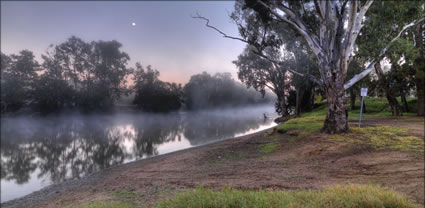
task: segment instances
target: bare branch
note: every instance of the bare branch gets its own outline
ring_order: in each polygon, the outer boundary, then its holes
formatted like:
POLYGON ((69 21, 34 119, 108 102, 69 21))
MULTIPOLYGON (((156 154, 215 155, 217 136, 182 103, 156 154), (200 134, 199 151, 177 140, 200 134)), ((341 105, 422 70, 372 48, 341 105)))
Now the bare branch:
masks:
MULTIPOLYGON (((258 46, 255 45, 244 39, 237 37, 230 36, 223 32, 217 28, 213 26, 209 25, 209 19, 199 15, 198 13, 197 16, 192 16, 192 18, 201 19, 206 21, 206 26, 213 29, 223 35, 223 37, 237 40, 241 41, 250 45, 256 48, 257 51, 253 51, 253 52, 261 57, 266 59, 274 64, 280 65, 284 65, 283 64, 282 62, 271 59, 262 53, 258 46)), ((300 76, 308 78, 312 81, 320 85, 321 85, 321 82, 313 76, 308 74, 303 74, 291 69, 285 69, 292 73, 296 74, 300 76)))
POLYGON ((226 34, 217 28, 213 26, 209 25, 209 21, 210 21, 209 19, 202 16, 200 16, 197 12, 197 15, 196 16, 192 16, 192 18, 205 20, 206 22, 206 26, 213 29, 218 32, 222 35, 223 35, 223 37, 231 39, 238 40, 249 44, 247 40, 243 39, 238 37, 230 36, 226 34))

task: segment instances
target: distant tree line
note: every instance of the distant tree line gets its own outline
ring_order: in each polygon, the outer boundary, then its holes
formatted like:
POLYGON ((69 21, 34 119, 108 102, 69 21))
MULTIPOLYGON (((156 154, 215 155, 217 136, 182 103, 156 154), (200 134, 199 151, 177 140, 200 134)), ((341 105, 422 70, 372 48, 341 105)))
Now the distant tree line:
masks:
POLYGON ((249 105, 274 102, 274 98, 269 94, 264 96, 252 89, 247 89, 245 85, 237 82, 232 79, 230 73, 216 73, 214 76, 204 72, 201 74, 193 75, 183 89, 185 97, 185 104, 188 110, 195 110, 207 108, 223 107, 227 107, 249 105))
POLYGON ((1 113, 14 112, 26 107, 36 112, 46 113, 77 109, 84 112, 103 111, 112 110, 116 101, 123 97, 133 93, 134 97, 133 104, 144 111, 155 112, 165 112, 178 110, 185 106, 190 110, 217 107, 265 103, 269 102, 274 98, 270 97, 263 98, 261 94, 247 88, 233 80, 229 74, 217 74, 213 76, 206 73, 192 76, 190 82, 183 87, 179 84, 159 81, 159 72, 150 66, 144 67, 138 62, 134 68, 128 67, 129 55, 121 50, 122 44, 116 41, 98 41, 86 42, 79 38, 72 36, 63 43, 56 45, 51 45, 42 56, 42 63, 38 63, 31 51, 24 50, 17 54, 8 55, 1 53, 1 113), (133 84, 128 84, 132 78, 133 84))
POLYGON ((159 79, 160 72, 156 70, 149 66, 148 65, 145 71, 140 63, 136 63, 136 69, 134 72, 134 79, 135 84, 134 88, 135 96, 133 103, 145 111, 154 112, 160 112, 175 111, 181 108, 183 100, 182 88, 180 84, 164 82, 159 79))
POLYGON ((132 71, 126 66, 129 59, 129 55, 119 49, 123 46, 118 41, 95 41, 88 43, 76 37, 71 37, 65 42, 55 46, 51 45, 42 57, 43 63, 38 64, 32 52, 26 50, 21 51, 19 55, 12 55, 8 56, 2 53, 1 58, 1 92, 2 98, 1 102, 2 112, 15 111, 19 109, 24 105, 33 107, 37 111, 45 113, 65 109, 80 108, 85 111, 104 110, 110 108, 116 99, 128 92, 126 88, 126 78, 132 71))

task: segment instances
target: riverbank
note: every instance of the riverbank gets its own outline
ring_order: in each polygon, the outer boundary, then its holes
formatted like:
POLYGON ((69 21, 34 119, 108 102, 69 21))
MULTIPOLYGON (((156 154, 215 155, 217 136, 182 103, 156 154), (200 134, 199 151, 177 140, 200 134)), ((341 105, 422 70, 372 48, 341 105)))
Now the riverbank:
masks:
MULTIPOLYGON (((79 180, 69 181, 48 187, 25 197, 2 204, 2 207, 73 207, 86 206, 92 202, 117 201, 132 201, 139 207, 151 206, 163 199, 169 198, 183 190, 188 190, 202 186, 206 188, 219 189, 226 187, 248 190, 290 190, 309 189, 318 190, 335 185, 354 184, 369 184, 391 189, 406 195, 413 201, 424 206, 424 162, 423 151, 424 119, 420 117, 367 117, 363 127, 376 128, 385 133, 386 127, 403 129, 389 133, 405 138, 422 138, 422 147, 388 145, 378 146, 374 143, 363 142, 367 132, 359 132, 355 130, 356 121, 352 121, 352 130, 349 134, 338 137, 318 133, 313 123, 306 129, 296 125, 296 120, 278 127, 242 137, 146 159, 110 168, 79 180)), ((320 123, 319 118, 309 118, 302 121, 320 123)))

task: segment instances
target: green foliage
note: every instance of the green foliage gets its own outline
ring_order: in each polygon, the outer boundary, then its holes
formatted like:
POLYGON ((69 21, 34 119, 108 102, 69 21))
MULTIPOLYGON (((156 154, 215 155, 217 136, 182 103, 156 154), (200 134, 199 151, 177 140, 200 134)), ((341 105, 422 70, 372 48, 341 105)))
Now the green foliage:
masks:
POLYGON ((348 185, 346 186, 337 186, 321 190, 280 191, 270 192, 272 191, 246 191, 228 188, 218 191, 209 189, 201 188, 180 193, 175 197, 168 200, 161 201, 155 206, 158 208, 180 208, 219 207, 223 208, 240 207, 266 207, 302 208, 306 207, 325 208, 366 208, 385 207, 410 208, 417 207, 407 197, 396 193, 390 190, 386 190, 379 187, 366 185, 348 185))
MULTIPOLYGON (((253 48, 248 46, 244 50, 233 63, 238 69, 238 77, 241 82, 245 84, 248 88, 252 88, 264 95, 267 89, 271 90, 275 94, 277 98, 275 108, 276 106, 276 112, 281 115, 287 115, 288 113, 287 108, 288 110, 287 104, 284 102, 285 98, 284 90, 289 90, 288 80, 289 81, 285 71, 280 68, 274 67, 271 62, 262 58, 253 52, 253 48)), ((275 56, 280 56, 279 51, 270 51, 275 56)))
MULTIPOLYGON (((266 89, 270 90, 276 95, 277 99, 275 107, 278 114, 284 116, 288 115, 291 107, 295 109, 297 115, 302 111, 306 112, 311 110, 312 106, 312 89, 316 86, 313 82, 306 78, 293 74, 290 76, 287 70, 289 68, 303 74, 308 74, 315 77, 319 76, 318 71, 318 67, 310 50, 303 39, 289 28, 282 25, 270 23, 268 18, 262 15, 270 16, 270 13, 258 13, 267 11, 261 10, 253 3, 245 1, 235 2, 235 10, 230 17, 237 23, 240 35, 248 40, 249 44, 233 63, 238 67, 238 77, 247 87, 251 87, 260 92, 264 93, 266 89), (268 60, 258 54, 259 50, 263 50, 261 53, 273 60, 278 60, 286 67, 278 67, 268 60), (255 7, 256 12, 247 12, 247 8, 255 7), (281 52, 280 48, 285 48, 285 53, 281 52)), ((301 9, 300 4, 295 3, 290 5, 301 9)), ((306 22, 310 23, 315 20, 310 19, 306 22)))
MULTIPOLYGON (((378 57, 381 50, 390 43, 390 42, 401 30, 403 26, 421 18, 425 15, 425 11, 423 8, 423 1, 405 1, 401 2, 393 1, 375 1, 370 8, 366 15, 365 26, 359 36, 357 43, 359 48, 358 55, 365 60, 377 59, 378 62, 385 57, 391 63, 391 68, 378 76, 379 80, 378 90, 381 90, 389 96, 399 96, 408 95, 415 85, 420 87, 422 79, 416 79, 422 76, 420 66, 414 63, 420 56, 420 45, 418 40, 414 40, 418 35, 415 31, 414 26, 405 31, 396 41, 392 43, 386 52, 382 57, 378 57)), ((417 91, 424 91, 417 87, 417 91)), ((398 104, 394 104, 396 107, 398 104)))
MULTIPOLYGON (((423 9, 421 9, 423 2, 419 1, 405 1, 401 3, 396 1, 375 1, 369 9, 366 15, 367 17, 361 33, 357 41, 359 48, 359 55, 372 59, 376 58, 381 50, 390 42, 392 38, 396 36, 403 26, 416 19, 423 17, 424 13, 423 9)), ((400 47, 396 44, 391 47, 394 48, 400 47)), ((394 52, 391 48, 387 54, 394 52)), ((399 41, 403 43, 403 40, 399 41)))
POLYGON ((375 127, 352 128, 350 133, 345 134, 341 135, 336 135, 329 138, 339 141, 349 142, 356 144, 364 144, 372 147, 376 149, 389 149, 394 150, 411 152, 424 153, 424 139, 419 137, 413 136, 407 136, 408 129, 404 128, 396 128, 385 126, 379 126, 375 127))

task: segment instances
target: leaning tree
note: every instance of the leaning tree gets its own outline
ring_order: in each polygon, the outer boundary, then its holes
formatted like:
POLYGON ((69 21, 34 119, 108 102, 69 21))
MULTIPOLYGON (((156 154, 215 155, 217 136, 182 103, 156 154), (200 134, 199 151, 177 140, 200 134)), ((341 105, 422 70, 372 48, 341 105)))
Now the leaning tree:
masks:
MULTIPOLYGON (((371 6, 368 13, 370 13, 365 20, 365 24, 359 37, 356 44, 359 48, 355 55, 362 57, 367 60, 371 60, 375 59, 377 63, 374 68, 378 78, 379 87, 383 90, 385 96, 391 108, 393 115, 398 116, 402 114, 402 110, 396 98, 400 91, 395 85, 395 81, 401 81, 403 84, 408 82, 409 76, 402 72, 398 66, 400 61, 404 61, 403 65, 412 65, 413 59, 418 56, 417 51, 414 46, 414 34, 412 34, 414 27, 401 34, 400 38, 392 44, 384 54, 380 55, 381 49, 386 46, 391 39, 395 36, 398 31, 407 21, 411 21, 419 18, 425 14, 421 6, 425 3, 422 1, 407 1, 402 3, 394 1, 378 1, 371 6), (384 57, 392 66, 389 72, 385 72, 379 63, 384 57), (399 75, 394 77, 397 73, 399 75)), ((405 93, 401 93, 402 101, 405 93)))
MULTIPOLYGON (((376 62, 372 59, 364 71, 353 77, 350 81, 346 82, 348 66, 352 60, 355 46, 355 42, 360 33, 363 23, 366 18, 366 13, 373 2, 372 0, 363 1, 349 0, 278 1, 268 0, 245 1, 241 0, 236 3, 243 10, 242 17, 251 15, 262 21, 267 23, 260 32, 266 36, 267 32, 270 31, 277 33, 283 28, 290 28, 303 38, 315 56, 317 61, 320 78, 316 78, 308 74, 294 73, 310 79, 318 84, 326 94, 328 105, 328 111, 322 131, 328 133, 341 133, 348 131, 348 115, 346 111, 345 90, 360 80, 372 71, 376 62)), ((257 54, 281 67, 286 67, 279 61, 267 56, 263 52, 262 43, 267 43, 263 37, 256 35, 260 38, 251 38, 251 33, 255 33, 257 30, 251 31, 246 26, 243 21, 235 21, 238 27, 242 37, 233 37, 226 34, 217 28, 209 24, 209 19, 199 15, 194 17, 204 19, 207 27, 214 29, 219 32, 225 37, 239 40, 255 46, 257 54)), ((397 36, 390 41, 381 51, 378 55, 380 58, 385 53, 391 43, 395 41, 402 33, 403 31, 417 23, 418 19, 401 28, 397 36)), ((287 68, 288 71, 295 71, 287 68)))

